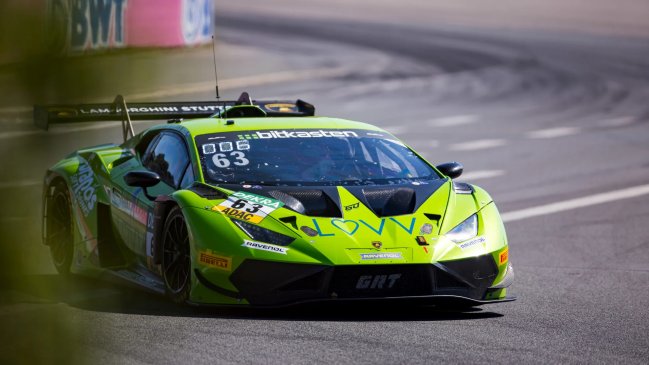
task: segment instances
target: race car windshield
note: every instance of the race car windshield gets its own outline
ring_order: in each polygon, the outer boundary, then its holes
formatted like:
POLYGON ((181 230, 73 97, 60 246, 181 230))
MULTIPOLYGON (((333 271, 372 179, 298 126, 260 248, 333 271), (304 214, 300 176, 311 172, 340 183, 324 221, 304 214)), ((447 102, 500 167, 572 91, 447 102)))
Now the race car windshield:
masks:
POLYGON ((387 133, 363 130, 350 130, 314 129, 303 130, 292 129, 288 130, 267 130, 210 134, 197 136, 196 142, 200 157, 200 163, 207 183, 216 184, 245 184, 301 186, 306 185, 349 185, 419 183, 441 178, 431 167, 402 143, 387 133))

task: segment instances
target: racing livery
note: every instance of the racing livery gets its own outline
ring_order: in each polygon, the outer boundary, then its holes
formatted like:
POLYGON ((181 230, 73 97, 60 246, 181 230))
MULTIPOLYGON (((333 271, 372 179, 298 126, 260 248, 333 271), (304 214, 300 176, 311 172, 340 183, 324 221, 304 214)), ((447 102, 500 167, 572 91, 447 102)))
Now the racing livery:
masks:
POLYGON ((405 300, 466 306, 514 300, 506 292, 513 279, 505 230, 497 209, 490 196, 480 187, 455 181, 463 169, 457 162, 433 166, 387 131, 365 123, 314 115, 314 107, 302 101, 254 101, 245 92, 238 101, 216 102, 126 104, 120 96, 111 104, 35 106, 35 123, 46 129, 50 124, 122 119, 125 142, 80 149, 53 165, 45 174, 43 201, 43 237, 51 252, 55 268, 61 273, 119 277, 166 295, 177 302, 201 305, 278 306, 317 301, 380 300, 405 300), (169 123, 156 125, 134 136, 131 119, 169 119, 169 123))

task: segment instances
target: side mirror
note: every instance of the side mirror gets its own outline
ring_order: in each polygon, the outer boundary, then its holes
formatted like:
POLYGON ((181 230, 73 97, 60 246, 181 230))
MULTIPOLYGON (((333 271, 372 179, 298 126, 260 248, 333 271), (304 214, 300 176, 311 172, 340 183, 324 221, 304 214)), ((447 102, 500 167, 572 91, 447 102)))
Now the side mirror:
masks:
POLYGON ((463 169, 463 165, 457 162, 448 162, 436 166, 436 167, 442 174, 454 179, 462 175, 463 169))
POLYGON ((139 187, 143 188, 143 191, 147 198, 151 200, 155 200, 155 198, 149 195, 146 189, 153 186, 157 185, 160 181, 160 177, 157 173, 149 171, 141 170, 136 171, 131 171, 124 175, 124 180, 128 186, 139 187))

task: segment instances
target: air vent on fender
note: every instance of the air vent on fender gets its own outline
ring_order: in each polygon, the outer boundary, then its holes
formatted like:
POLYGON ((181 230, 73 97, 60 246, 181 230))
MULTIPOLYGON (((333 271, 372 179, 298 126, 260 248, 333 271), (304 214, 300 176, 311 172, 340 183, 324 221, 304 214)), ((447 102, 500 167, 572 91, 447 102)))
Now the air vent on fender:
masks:
POLYGON ((470 184, 461 182, 457 182, 453 181, 453 187, 454 191, 458 194, 473 194, 474 190, 472 186, 470 184))
POLYGON ((211 200, 222 199, 227 198, 227 195, 220 191, 208 185, 199 182, 195 182, 187 190, 191 191, 203 198, 211 200))
POLYGON ((338 204, 332 199, 338 199, 337 192, 334 197, 330 196, 332 192, 327 193, 319 189, 305 189, 303 190, 274 190, 267 193, 269 195, 285 204, 285 206, 301 214, 317 217, 342 217, 341 211, 338 204))

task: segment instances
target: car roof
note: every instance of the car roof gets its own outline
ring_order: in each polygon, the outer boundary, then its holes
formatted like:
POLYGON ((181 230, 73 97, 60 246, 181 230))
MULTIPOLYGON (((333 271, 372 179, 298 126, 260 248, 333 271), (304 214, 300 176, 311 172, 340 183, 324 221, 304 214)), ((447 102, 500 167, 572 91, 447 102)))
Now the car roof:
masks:
POLYGON ((194 137, 199 135, 215 133, 260 130, 285 129, 357 129, 372 130, 386 132, 380 128, 366 123, 336 118, 315 116, 313 117, 289 117, 229 118, 225 119, 215 118, 206 118, 189 120, 176 124, 182 127, 194 137))

